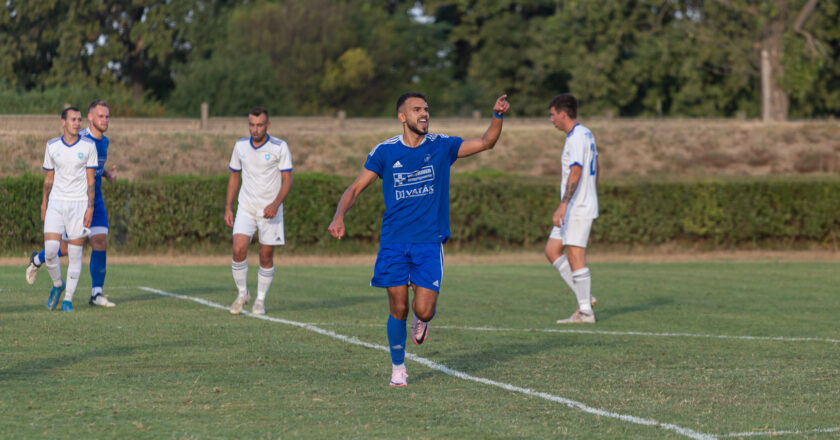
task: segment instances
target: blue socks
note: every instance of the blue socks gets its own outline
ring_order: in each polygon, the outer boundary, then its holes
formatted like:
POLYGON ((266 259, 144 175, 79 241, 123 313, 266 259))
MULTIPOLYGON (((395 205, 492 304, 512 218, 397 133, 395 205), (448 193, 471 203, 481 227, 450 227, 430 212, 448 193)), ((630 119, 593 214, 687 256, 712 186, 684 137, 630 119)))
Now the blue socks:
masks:
POLYGON ((407 339, 406 320, 398 320, 389 314, 387 325, 387 334, 391 357, 393 365, 400 365, 404 364, 406 339, 407 339))
POLYGON ((91 253, 89 266, 93 290, 101 294, 101 289, 104 284, 106 272, 106 252, 94 250, 91 253))

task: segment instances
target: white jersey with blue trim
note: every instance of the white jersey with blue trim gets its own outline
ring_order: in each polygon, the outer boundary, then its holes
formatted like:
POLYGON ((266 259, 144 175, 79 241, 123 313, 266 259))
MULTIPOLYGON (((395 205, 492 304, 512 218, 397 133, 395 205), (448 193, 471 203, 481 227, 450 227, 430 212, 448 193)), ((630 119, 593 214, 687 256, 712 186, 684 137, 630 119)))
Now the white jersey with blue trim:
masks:
POLYGON ((582 171, 578 187, 567 208, 567 216, 581 218, 597 218, 599 210, 596 185, 597 179, 597 159, 598 155, 594 136, 590 130, 580 124, 576 124, 568 134, 566 138, 561 160, 562 168, 562 175, 561 192, 565 194, 572 166, 580 166, 582 171))
POLYGON ((80 136, 73 144, 67 145, 62 137, 54 138, 47 142, 43 166, 44 170, 55 172, 53 184, 48 200, 79 201, 88 201, 87 184, 87 168, 96 169, 98 165, 98 158, 95 144, 88 137, 80 136))
MULTIPOLYGON (((232 171, 241 171, 242 182, 238 198, 238 208, 253 218, 262 218, 264 209, 275 200, 282 186, 282 171, 292 171, 292 160, 290 151, 286 142, 269 135, 267 139, 261 146, 255 147, 251 137, 243 137, 236 141, 229 166, 232 171)), ((282 216, 282 203, 277 213, 282 216)))

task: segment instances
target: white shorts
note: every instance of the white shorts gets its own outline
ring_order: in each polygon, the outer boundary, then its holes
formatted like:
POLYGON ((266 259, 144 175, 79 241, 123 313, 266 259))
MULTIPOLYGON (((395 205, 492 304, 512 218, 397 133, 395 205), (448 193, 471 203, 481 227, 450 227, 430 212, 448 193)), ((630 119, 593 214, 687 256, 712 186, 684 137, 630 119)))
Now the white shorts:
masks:
POLYGON ((259 233, 259 240, 260 244, 274 246, 285 245, 283 215, 279 209, 277 215, 271 219, 260 218, 256 219, 245 213, 240 209, 238 209, 236 215, 233 228, 233 234, 242 234, 251 238, 258 229, 259 233))
POLYGON ((573 246, 586 248, 592 224, 594 219, 590 218, 581 218, 574 217, 566 219, 562 227, 558 227, 554 226, 548 238, 561 240, 564 246, 573 246))
POLYGON ((48 202, 44 223, 44 234, 48 233, 65 234, 69 240, 74 240, 80 238, 85 237, 90 233, 89 229, 84 227, 84 215, 88 205, 88 201, 74 201, 54 200, 48 202))

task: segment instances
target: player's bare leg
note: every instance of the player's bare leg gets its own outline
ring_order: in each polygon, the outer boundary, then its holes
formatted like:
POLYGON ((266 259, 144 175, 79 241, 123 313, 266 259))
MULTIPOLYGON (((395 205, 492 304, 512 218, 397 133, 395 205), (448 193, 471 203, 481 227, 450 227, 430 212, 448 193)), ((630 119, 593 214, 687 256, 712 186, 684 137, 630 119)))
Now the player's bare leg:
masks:
POLYGON ((419 345, 423 343, 428 335, 429 321, 434 317, 436 309, 436 304, 438 297, 438 293, 430 289, 417 286, 413 284, 411 286, 415 293, 412 305, 412 309, 414 313, 412 327, 412 339, 415 344, 419 345))
POLYGON ((248 246, 252 237, 242 234, 233 234, 233 257, 231 266, 234 281, 238 291, 238 295, 230 309, 230 314, 237 314, 241 313, 242 309, 250 300, 250 296, 247 287, 247 274, 248 270, 247 255, 248 246))

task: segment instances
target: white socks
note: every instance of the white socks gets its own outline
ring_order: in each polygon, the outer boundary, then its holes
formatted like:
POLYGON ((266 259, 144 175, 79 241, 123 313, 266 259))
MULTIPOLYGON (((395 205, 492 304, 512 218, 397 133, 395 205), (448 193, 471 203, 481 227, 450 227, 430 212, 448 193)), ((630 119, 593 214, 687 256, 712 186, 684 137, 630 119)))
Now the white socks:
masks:
POLYGON ((589 269, 585 267, 572 273, 572 277, 574 285, 573 289, 577 298, 581 313, 592 315, 591 300, 590 289, 591 291, 591 278, 589 269))
POLYGON ((71 301, 72 303, 73 296, 78 284, 82 266, 82 260, 83 246, 70 244, 68 242, 68 257, 69 257, 66 289, 64 295, 64 301, 71 301))
POLYGON ((247 259, 240 262, 232 261, 231 267, 234 281, 237 288, 239 296, 245 296, 247 292, 247 282, 248 264, 247 259))
POLYGON ((568 258, 564 255, 553 262, 552 264, 558 271, 563 279, 572 291, 574 291, 574 286, 571 268, 568 262, 568 258))
POLYGON ((269 268, 264 268, 260 266, 258 273, 258 279, 257 300, 264 300, 273 280, 274 270, 273 266, 269 268))
POLYGON ((62 282, 61 269, 58 253, 60 246, 60 241, 56 240, 45 240, 45 257, 46 261, 44 263, 55 287, 61 286, 62 282))

